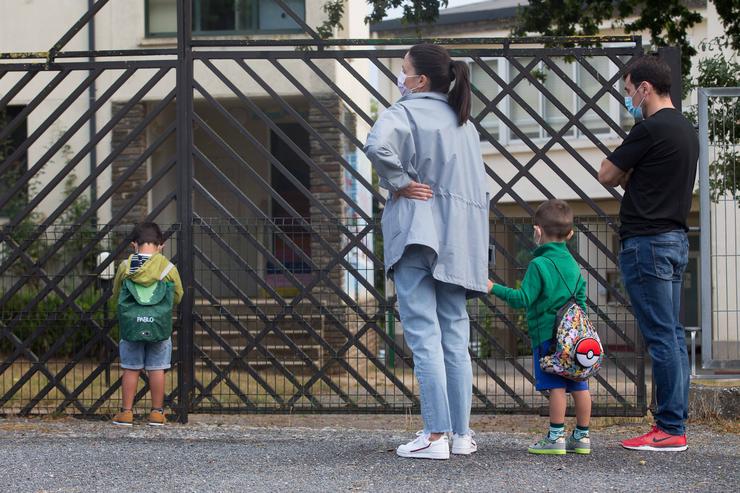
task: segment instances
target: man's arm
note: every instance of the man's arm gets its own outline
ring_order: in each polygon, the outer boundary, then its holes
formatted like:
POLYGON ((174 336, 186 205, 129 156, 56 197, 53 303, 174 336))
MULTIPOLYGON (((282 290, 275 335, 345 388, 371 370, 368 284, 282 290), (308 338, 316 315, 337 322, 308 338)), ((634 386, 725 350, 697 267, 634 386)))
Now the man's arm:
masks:
POLYGON ((601 167, 598 174, 598 180, 603 186, 615 187, 619 185, 625 187, 632 170, 631 169, 629 174, 623 171, 606 158, 601 162, 601 167))
POLYGON ((644 157, 652 145, 652 140, 648 131, 646 125, 637 123, 631 130, 621 145, 617 147, 614 151, 603 160, 598 175, 598 179, 601 184, 605 186, 612 187, 621 186, 625 188, 634 170, 644 157))
POLYGON ((634 168, 629 170, 629 172, 625 173, 623 177, 620 180, 619 184, 625 191, 627 186, 627 185, 634 171, 634 168))

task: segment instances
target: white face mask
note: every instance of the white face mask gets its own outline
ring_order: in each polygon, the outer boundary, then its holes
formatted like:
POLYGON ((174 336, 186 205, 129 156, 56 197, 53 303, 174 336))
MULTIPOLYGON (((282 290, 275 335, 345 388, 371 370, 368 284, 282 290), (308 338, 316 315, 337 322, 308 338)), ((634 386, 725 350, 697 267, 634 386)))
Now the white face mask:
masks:
POLYGON ((413 93, 413 89, 408 88, 405 84, 406 79, 410 77, 419 77, 416 75, 408 76, 401 70, 398 75, 397 80, 397 86, 402 96, 405 96, 409 94, 413 93))

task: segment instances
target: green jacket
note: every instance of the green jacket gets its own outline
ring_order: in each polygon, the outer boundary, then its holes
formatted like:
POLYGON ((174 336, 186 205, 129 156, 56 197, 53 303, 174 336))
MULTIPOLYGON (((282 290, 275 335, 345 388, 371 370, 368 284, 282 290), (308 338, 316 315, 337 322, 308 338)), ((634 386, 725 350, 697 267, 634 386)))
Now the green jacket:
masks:
MULTIPOLYGON (((165 256, 157 252, 150 258, 133 274, 129 273, 129 268, 131 261, 131 255, 126 262, 121 262, 115 275, 113 287, 113 298, 117 301, 124 279, 128 278, 137 284, 148 286, 159 280, 160 276, 169 262, 165 256)), ((163 280, 174 283, 174 303, 178 304, 181 300, 184 291, 177 267, 173 267, 163 280)))
POLYGON ((586 283, 581 274, 578 265, 564 242, 551 242, 540 246, 534 253, 535 258, 531 261, 526 272, 520 289, 511 289, 496 283, 490 292, 514 308, 525 308, 530 337, 533 348, 552 338, 558 312, 574 293, 577 302, 585 311, 586 307, 586 283), (552 262, 557 265, 558 272, 552 262))

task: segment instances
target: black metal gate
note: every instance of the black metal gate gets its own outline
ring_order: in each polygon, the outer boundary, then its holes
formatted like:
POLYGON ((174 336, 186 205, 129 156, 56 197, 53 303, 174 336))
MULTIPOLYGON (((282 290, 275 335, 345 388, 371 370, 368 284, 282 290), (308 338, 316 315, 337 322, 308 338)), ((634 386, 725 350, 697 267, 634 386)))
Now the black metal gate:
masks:
MULTIPOLYGON (((383 278, 379 216, 384 200, 360 155, 364 132, 374 122, 376 110, 393 102, 380 86, 396 77, 391 67, 416 40, 322 40, 294 13, 289 13, 313 39, 220 41, 192 38, 190 1, 178 2, 178 48, 71 52, 61 50, 109 0, 99 0, 48 53, 0 54, 0 217, 6 218, 0 234, 0 412, 7 414, 53 413, 105 414, 118 407, 120 388, 114 303, 110 299, 110 268, 126 254, 132 224, 145 218, 166 225, 167 253, 177 265, 186 288, 176 322, 173 369, 167 380, 167 402, 184 421, 190 412, 406 412, 419 409, 412 359, 403 339, 392 289, 383 278)), ((593 159, 608 152, 606 140, 625 136, 619 85, 626 62, 643 52, 639 36, 597 39, 444 39, 455 57, 469 61, 474 72, 474 122, 490 157, 486 168, 496 190, 491 206, 492 279, 512 285, 522 277, 530 248, 534 195, 545 199, 565 189, 579 216, 571 249, 590 281, 589 308, 607 343, 608 363, 593 385, 594 415, 643 415, 646 410, 644 355, 631 312, 615 274, 614 210, 620 193, 610 189, 608 200, 592 199, 596 178, 593 159), (569 157, 567 167, 553 157, 556 152, 569 157)), ((474 372, 474 412, 539 413, 546 407, 546 397, 535 390, 524 315, 484 298, 470 302, 474 372)), ((147 400, 144 381, 136 401, 147 400)), ((676 62, 676 51, 665 51, 676 62)))

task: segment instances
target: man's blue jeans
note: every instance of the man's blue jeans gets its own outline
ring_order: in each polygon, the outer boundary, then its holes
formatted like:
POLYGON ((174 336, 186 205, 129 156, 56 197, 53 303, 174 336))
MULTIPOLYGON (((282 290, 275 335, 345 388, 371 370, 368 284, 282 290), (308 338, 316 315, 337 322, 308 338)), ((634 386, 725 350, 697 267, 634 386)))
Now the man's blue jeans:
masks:
POLYGON ((420 245, 409 245, 402 257, 394 266, 394 278, 405 339, 413 354, 414 370, 420 389, 421 412, 426 433, 451 432, 463 435, 468 433, 472 398, 472 366, 468 348, 470 324, 466 306, 466 288, 436 280, 432 275, 432 267, 435 257, 434 250, 420 245))
POLYGON ((683 435, 685 431, 685 421, 688 416, 689 366, 684 330, 679 321, 682 279, 688 260, 688 236, 683 230, 654 235, 633 237, 623 240, 619 258, 623 281, 653 364, 653 377, 656 393, 655 398, 657 406, 653 413, 659 429, 671 435, 683 435))

